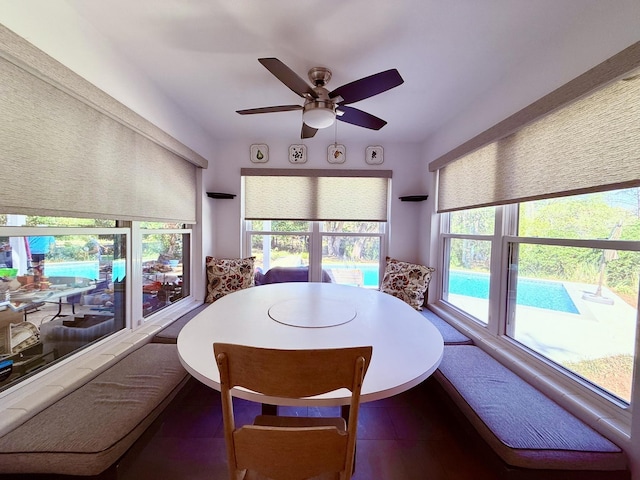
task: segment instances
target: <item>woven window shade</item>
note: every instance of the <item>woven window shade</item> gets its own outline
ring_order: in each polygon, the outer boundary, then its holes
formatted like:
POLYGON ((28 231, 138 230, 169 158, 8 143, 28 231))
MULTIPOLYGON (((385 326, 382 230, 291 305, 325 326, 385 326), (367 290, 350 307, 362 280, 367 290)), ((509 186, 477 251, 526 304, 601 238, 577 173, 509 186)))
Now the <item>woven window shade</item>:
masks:
POLYGON ((344 170, 340 171, 306 170, 301 173, 292 174, 285 170, 270 171, 266 169, 241 169, 244 180, 245 220, 267 219, 278 220, 356 221, 387 221, 389 179, 392 171, 366 171, 344 170))
POLYGON ((636 186, 640 185, 640 77, 617 81, 563 106, 504 137, 440 167, 438 178, 438 211, 442 212, 576 194, 636 186))
MULTIPOLYGON (((110 105, 123 116, 105 110, 85 97, 94 94, 96 102, 104 100, 106 95, 19 37, 3 29, 0 33, 0 164, 3 173, 2 192, 0 199, 0 212, 22 214, 196 223, 196 164, 175 153, 174 149, 153 138, 154 131, 164 140, 164 133, 134 115, 131 120, 139 121, 144 130, 133 126, 120 117, 132 114, 121 104, 110 105), (53 76, 68 77, 79 84, 64 86, 14 57, 18 52, 16 41, 26 50, 25 58, 40 68, 49 68, 53 76), (74 93, 73 87, 80 85, 83 90, 82 96, 74 93)), ((194 160, 207 161, 195 155, 194 160)))

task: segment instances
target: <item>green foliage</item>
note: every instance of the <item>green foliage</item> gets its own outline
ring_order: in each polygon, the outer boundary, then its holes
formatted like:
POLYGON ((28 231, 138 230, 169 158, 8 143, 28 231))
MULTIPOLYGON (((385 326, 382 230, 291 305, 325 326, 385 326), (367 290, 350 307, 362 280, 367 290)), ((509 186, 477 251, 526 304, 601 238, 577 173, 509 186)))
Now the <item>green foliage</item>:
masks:
POLYGON ((519 226, 519 236, 547 238, 584 239, 608 239, 613 229, 620 220, 631 216, 630 212, 620 207, 611 206, 607 201, 604 194, 591 194, 555 199, 523 203, 520 207, 519 226))
POLYGON ((537 278, 556 279, 569 279, 593 282, 596 277, 584 278, 584 265, 590 265, 594 266, 593 270, 589 269, 597 274, 597 266, 602 252, 598 250, 575 247, 565 247, 529 244, 520 244, 518 255, 518 268, 521 275, 537 278))
POLYGON ((73 218, 38 216, 26 216, 26 226, 46 226, 69 227, 86 227, 107 228, 111 228, 115 226, 115 220, 97 219, 73 218))
MULTIPOLYGON (((621 233, 621 239, 636 240, 640 239, 640 220, 632 211, 611 204, 606 194, 603 193, 524 203, 520 205, 519 232, 520 236, 547 238, 590 239, 608 239, 621 233), (616 225, 622 221, 622 230, 617 230, 616 225)), ((539 278, 562 279, 592 283, 597 282, 603 256, 602 250, 572 247, 560 247, 536 245, 521 245, 519 253, 519 270, 521 274, 533 276, 539 278)), ((607 266, 607 280, 610 287, 615 288, 637 284, 638 254, 631 252, 618 252, 618 259, 607 266)))
MULTIPOLYGON (((323 245, 323 257, 347 259, 351 261, 377 261, 380 257, 380 243, 378 237, 357 236, 358 233, 375 233, 379 231, 381 225, 377 222, 344 222, 340 221, 332 222, 323 222, 323 230, 328 233, 338 233, 343 232, 349 235, 325 235, 323 245)), ((300 235, 290 234, 286 232, 306 232, 310 230, 310 224, 306 221, 272 221, 270 229, 274 234, 268 235, 269 246, 272 259, 278 258, 283 251, 288 255, 293 255, 308 259, 309 245, 310 239, 309 235, 300 235)), ((251 244, 252 252, 262 252, 263 244, 265 235, 251 235, 251 244)), ((252 230, 257 231, 266 228, 262 221, 252 221, 250 226, 252 230)))
MULTIPOLYGON (((606 272, 608 285, 620 292, 625 293, 637 293, 640 274, 640 252, 617 251, 617 259, 608 262, 606 272)), ((621 240, 640 241, 640 220, 638 220, 623 227, 621 235, 621 240)))
POLYGON ((454 233, 476 235, 493 235, 495 222, 495 207, 480 208, 450 213, 450 232, 454 233))
POLYGON ((491 256, 491 240, 451 239, 450 250, 450 268, 460 268, 488 272, 490 268, 491 256))

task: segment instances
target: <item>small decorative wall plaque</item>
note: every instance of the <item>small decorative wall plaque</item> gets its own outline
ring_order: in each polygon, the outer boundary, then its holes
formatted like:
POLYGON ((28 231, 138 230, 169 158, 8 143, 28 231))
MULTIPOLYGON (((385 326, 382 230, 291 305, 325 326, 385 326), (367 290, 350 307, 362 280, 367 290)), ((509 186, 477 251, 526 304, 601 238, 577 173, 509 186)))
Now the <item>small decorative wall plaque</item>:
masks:
POLYGON ((289 161, 296 164, 305 163, 307 160, 307 156, 306 145, 299 144, 301 145, 291 145, 289 148, 289 161))
POLYGON ((367 146, 365 154, 365 160, 367 164, 373 165, 377 165, 382 164, 384 160, 383 157, 383 147, 378 145, 379 146, 367 146))
POLYGON ((338 164, 344 163, 346 160, 346 146, 339 144, 332 144, 328 147, 327 160, 329 163, 338 164))
POLYGON ((269 153, 268 150, 268 146, 265 144, 255 144, 251 145, 250 152, 250 158, 251 162, 256 163, 264 163, 268 162, 269 153))

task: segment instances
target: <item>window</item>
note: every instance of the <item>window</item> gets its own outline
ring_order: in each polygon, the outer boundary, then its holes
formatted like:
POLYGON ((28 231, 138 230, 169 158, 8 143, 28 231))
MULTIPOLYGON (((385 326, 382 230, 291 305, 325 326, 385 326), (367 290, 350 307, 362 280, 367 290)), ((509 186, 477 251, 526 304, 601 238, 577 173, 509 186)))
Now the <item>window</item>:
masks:
POLYGON ((510 263, 507 334, 528 348, 626 403, 630 403, 638 308, 638 288, 640 280, 640 187, 603 193, 524 203, 520 205, 518 238, 508 242, 510 263))
POLYGON ((126 327, 127 251, 128 231, 115 227, 115 222, 16 215, 1 215, 0 220, 0 318, 0 361, 10 368, 8 375, 0 380, 0 389, 4 389, 80 350, 126 327))
POLYGON ((332 282, 370 288, 379 288, 381 278, 380 271, 384 266, 381 260, 387 257, 381 255, 382 246, 385 240, 385 224, 381 222, 322 222, 320 226, 321 230, 322 252, 321 266, 323 270, 329 272, 332 282))
POLYGON ((178 224, 150 222, 142 222, 140 226, 142 230, 142 304, 143 316, 147 317, 153 313, 164 308, 189 295, 189 254, 191 231, 182 228, 182 224, 178 224))
POLYGON ((294 221, 254 221, 245 221, 247 239, 246 246, 251 249, 244 254, 248 256, 254 256, 257 272, 266 273, 271 267, 309 267, 309 281, 329 281, 336 283, 373 288, 379 288, 381 261, 381 247, 385 239, 385 225, 380 222, 316 222, 294 221))
MULTIPOLYGON (((640 85, 638 47, 636 43, 430 163, 429 170, 438 172, 438 213, 442 214, 440 237, 443 271, 441 305, 464 322, 473 316, 485 323, 479 333, 500 348, 526 359, 543 374, 575 389, 598 410, 629 425, 633 386, 640 274, 640 165, 637 154, 640 137, 640 85), (480 310, 451 296, 451 278, 465 258, 475 260, 477 251, 487 252, 490 248, 490 281, 481 295, 489 301, 480 310), (476 216, 483 206, 495 209, 493 231, 457 230, 458 217, 476 216)), ((464 301, 474 296, 476 281, 462 284, 464 301)), ((465 266, 465 275, 485 275, 465 266)), ((468 322, 470 328, 477 329, 477 323, 468 322)))
POLYGON ((256 256, 256 267, 263 273, 274 266, 309 266, 309 281, 325 281, 374 288, 379 288, 382 260, 386 257, 387 233, 386 225, 390 171, 362 171, 308 170, 303 172, 284 170, 258 169, 243 169, 245 205, 245 255, 256 256))
POLYGON ((198 167, 206 168, 208 161, 40 51, 18 36, 6 31, 0 46, 0 75, 7 94, 1 96, 3 115, 0 125, 0 161, 4 179, 0 201, 0 266, 0 346, 0 360, 4 374, 0 381, 0 389, 5 390, 28 377, 127 328, 135 328, 143 323, 142 252, 165 266, 165 255, 181 255, 181 286, 171 285, 171 292, 155 291, 155 295, 165 299, 163 307, 189 294, 191 231, 176 224, 159 224, 142 233, 140 221, 185 222, 192 225, 197 218, 198 167), (31 174, 24 173, 27 164, 31 174), (167 185, 172 194, 168 199, 167 185))
POLYGON ((495 211, 493 207, 456 212, 452 212, 448 217, 450 234, 445 237, 445 248, 448 260, 447 273, 443 291, 443 299, 464 311, 469 313, 475 318, 483 323, 488 323, 489 307, 489 293, 491 281, 490 270, 495 211))
POLYGON ((518 209, 499 207, 454 212, 447 214, 450 233, 443 234, 445 278, 443 301, 486 323, 492 322, 498 333, 512 339, 522 348, 592 390, 620 405, 628 405, 631 400, 637 329, 640 276, 640 187, 521 203, 518 209), (472 231, 491 232, 502 214, 519 228, 515 235, 486 236, 480 242, 472 231), (491 255, 506 259, 503 270, 488 276, 487 257, 491 255), (503 315, 490 320, 485 315, 491 306, 503 315), (489 287, 489 279, 498 286, 494 293, 489 287), (495 211, 496 221, 489 220, 495 211), (475 230, 468 225, 483 226, 475 230))
POLYGON ((133 222, 127 227, 118 226, 116 221, 109 220, 1 214, 0 219, 0 361, 4 367, 9 366, 8 373, 0 381, 0 390, 8 389, 23 380, 116 333, 139 323, 137 319, 144 317, 150 318, 153 313, 189 296, 191 231, 178 224, 133 222), (142 270, 133 275, 129 274, 132 260, 128 254, 131 238, 141 238, 140 246, 142 270), (132 302, 127 293, 131 286, 142 284, 141 301, 132 302), (133 318, 126 318, 129 303, 136 305, 142 304, 142 311, 132 311, 133 318))

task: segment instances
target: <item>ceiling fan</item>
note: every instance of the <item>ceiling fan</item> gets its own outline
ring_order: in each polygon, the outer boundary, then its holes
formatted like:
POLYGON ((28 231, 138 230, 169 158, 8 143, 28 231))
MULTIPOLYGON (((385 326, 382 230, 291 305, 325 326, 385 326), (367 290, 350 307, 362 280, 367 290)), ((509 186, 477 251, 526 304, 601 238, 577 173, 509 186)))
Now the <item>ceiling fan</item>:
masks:
POLYGON ((312 138, 319 129, 331 126, 336 119, 347 123, 379 131, 387 122, 371 114, 346 105, 377 95, 402 84, 404 81, 396 69, 391 69, 345 84, 331 91, 327 90, 325 86, 331 78, 332 73, 328 68, 320 67, 314 67, 309 70, 308 76, 313 86, 311 86, 277 58, 261 58, 257 60, 283 83, 301 97, 305 99, 304 105, 284 105, 240 110, 236 111, 241 115, 303 110, 303 122, 301 134, 301 138, 312 138))

